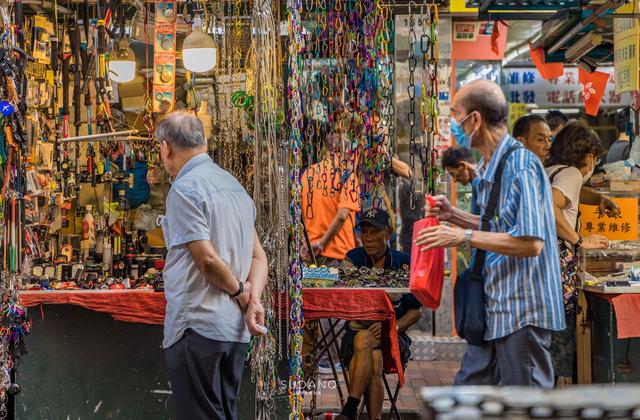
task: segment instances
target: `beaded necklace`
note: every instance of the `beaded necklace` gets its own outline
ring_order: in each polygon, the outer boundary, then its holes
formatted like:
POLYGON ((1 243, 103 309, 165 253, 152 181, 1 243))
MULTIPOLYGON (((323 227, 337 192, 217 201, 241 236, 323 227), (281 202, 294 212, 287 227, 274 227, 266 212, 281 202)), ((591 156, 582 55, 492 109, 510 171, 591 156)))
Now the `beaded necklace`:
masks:
POLYGON ((288 386, 291 412, 289 418, 295 420, 303 420, 303 398, 301 385, 302 371, 302 330, 304 323, 302 312, 302 270, 301 255, 302 235, 301 222, 302 218, 301 199, 301 155, 302 145, 303 109, 301 93, 302 63, 301 53, 304 43, 302 36, 303 32, 300 14, 302 10, 301 0, 287 0, 288 10, 289 58, 288 68, 289 72, 287 93, 289 104, 289 116, 291 123, 289 138, 290 154, 289 162, 290 190, 291 197, 290 206, 290 219, 291 233, 289 251, 290 264, 289 277, 289 296, 291 300, 289 342, 290 351, 289 358, 289 367, 290 373, 288 386))

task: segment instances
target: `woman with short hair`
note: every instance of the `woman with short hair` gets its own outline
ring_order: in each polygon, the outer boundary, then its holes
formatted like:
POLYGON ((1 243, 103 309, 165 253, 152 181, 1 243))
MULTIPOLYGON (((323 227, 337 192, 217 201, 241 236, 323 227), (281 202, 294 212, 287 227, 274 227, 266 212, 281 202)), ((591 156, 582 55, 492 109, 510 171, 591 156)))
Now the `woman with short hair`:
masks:
POLYGON ((578 121, 572 121, 561 130, 552 144, 546 164, 546 171, 551 183, 560 255, 560 263, 564 297, 567 330, 553 333, 551 347, 553 364, 556 378, 561 377, 573 378, 576 343, 576 310, 577 298, 576 283, 578 279, 578 266, 577 249, 598 249, 607 248, 609 244, 607 237, 599 235, 592 235, 582 238, 579 233, 579 207, 582 187, 592 175, 603 149, 598 136, 593 130, 578 121))

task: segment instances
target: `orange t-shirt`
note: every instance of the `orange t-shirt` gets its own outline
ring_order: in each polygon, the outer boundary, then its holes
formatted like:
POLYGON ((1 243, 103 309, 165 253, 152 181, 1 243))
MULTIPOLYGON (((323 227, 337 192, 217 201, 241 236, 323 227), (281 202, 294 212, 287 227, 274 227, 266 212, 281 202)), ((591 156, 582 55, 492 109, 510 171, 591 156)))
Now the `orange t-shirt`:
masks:
POLYGON ((355 247, 355 237, 354 233, 355 221, 355 213, 360 211, 360 187, 356 177, 351 168, 341 170, 339 165, 331 165, 330 160, 326 159, 319 163, 311 166, 301 177, 302 187, 302 211, 309 239, 311 244, 318 242, 328 229, 337 213, 339 208, 345 208, 351 210, 350 214, 341 229, 326 246, 322 253, 324 257, 337 259, 341 260, 345 258, 346 253, 355 247), (311 181, 311 207, 308 207, 310 184, 311 181))

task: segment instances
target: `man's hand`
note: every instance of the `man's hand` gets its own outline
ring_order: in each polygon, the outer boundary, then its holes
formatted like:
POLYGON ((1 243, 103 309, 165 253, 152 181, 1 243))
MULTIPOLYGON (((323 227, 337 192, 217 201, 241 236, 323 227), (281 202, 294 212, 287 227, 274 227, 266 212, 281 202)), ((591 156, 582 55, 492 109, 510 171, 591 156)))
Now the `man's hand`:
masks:
POLYGON ((381 345, 382 326, 381 322, 375 322, 366 330, 370 333, 366 335, 367 339, 365 345, 367 348, 372 349, 379 348, 381 345))
POLYGON ((373 324, 368 328, 369 331, 376 340, 381 340, 382 328, 382 324, 379 322, 377 322, 373 324))
POLYGON ((621 214, 620 206, 607 196, 603 195, 602 194, 599 205, 599 208, 602 213, 606 213, 610 217, 615 217, 621 214))
POLYGON ((303 242, 300 250, 301 254, 301 258, 303 262, 305 262, 309 264, 313 262, 313 259, 305 242, 303 242))
POLYGON ((258 328, 258 325, 264 326, 264 318, 265 312, 262 304, 259 300, 255 299, 251 299, 248 304, 247 309, 245 315, 245 322, 250 332, 253 336, 257 336, 266 335, 264 331, 258 328))
POLYGON ((391 164, 393 172, 398 176, 409 179, 413 176, 410 168, 408 164, 395 157, 391 157, 391 164))
POLYGON ((432 198, 437 202, 431 207, 428 200, 425 200, 424 211, 426 217, 437 217, 439 221, 445 222, 450 220, 453 213, 453 208, 451 204, 447 198, 443 195, 439 195, 432 198))
POLYGON ((247 309, 249 302, 251 294, 252 287, 250 281, 249 283, 248 281, 244 283, 244 289, 242 294, 241 294, 237 297, 235 299, 243 313, 247 311, 247 309))
POLYGON ((609 240, 605 236, 599 235, 590 235, 590 236, 583 238, 583 243, 581 244, 581 248, 586 250, 591 249, 607 249, 609 246, 609 240))
POLYGON ((324 250, 324 245, 319 241, 312 245, 312 250, 315 257, 319 257, 324 250))
POLYGON ((448 248, 462 245, 465 241, 464 231, 462 229, 454 228, 444 225, 440 225, 438 226, 429 227, 420 231, 416 240, 415 244, 421 247, 421 251, 426 251, 437 248, 443 247, 448 248))

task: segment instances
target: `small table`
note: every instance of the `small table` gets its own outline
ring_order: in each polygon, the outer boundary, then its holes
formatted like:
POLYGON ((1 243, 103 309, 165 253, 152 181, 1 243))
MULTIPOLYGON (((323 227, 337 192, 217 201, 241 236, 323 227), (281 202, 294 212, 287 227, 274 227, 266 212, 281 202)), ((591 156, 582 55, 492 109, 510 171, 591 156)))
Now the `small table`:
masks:
MULTIPOLYGON (((401 387, 404 383, 404 371, 401 363, 396 324, 395 313, 393 306, 387 293, 409 293, 409 288, 303 288, 303 313, 305 321, 318 320, 324 318, 329 318, 329 327, 328 331, 321 330, 319 341, 325 345, 322 352, 316 355, 315 364, 332 346, 339 355, 339 337, 345 327, 336 332, 337 318, 348 321, 361 320, 383 321, 383 349, 388 350, 383 352, 385 371, 390 371, 398 374, 398 382, 401 387)), ((341 388, 339 378, 329 354, 332 367, 333 378, 336 382, 340 399, 343 406, 346 400, 341 388)), ((386 383, 387 392, 392 402, 392 411, 395 407, 394 401, 397 397, 397 391, 394 396, 386 383)), ((347 389, 349 389, 348 375, 344 366, 341 368, 347 389)))

